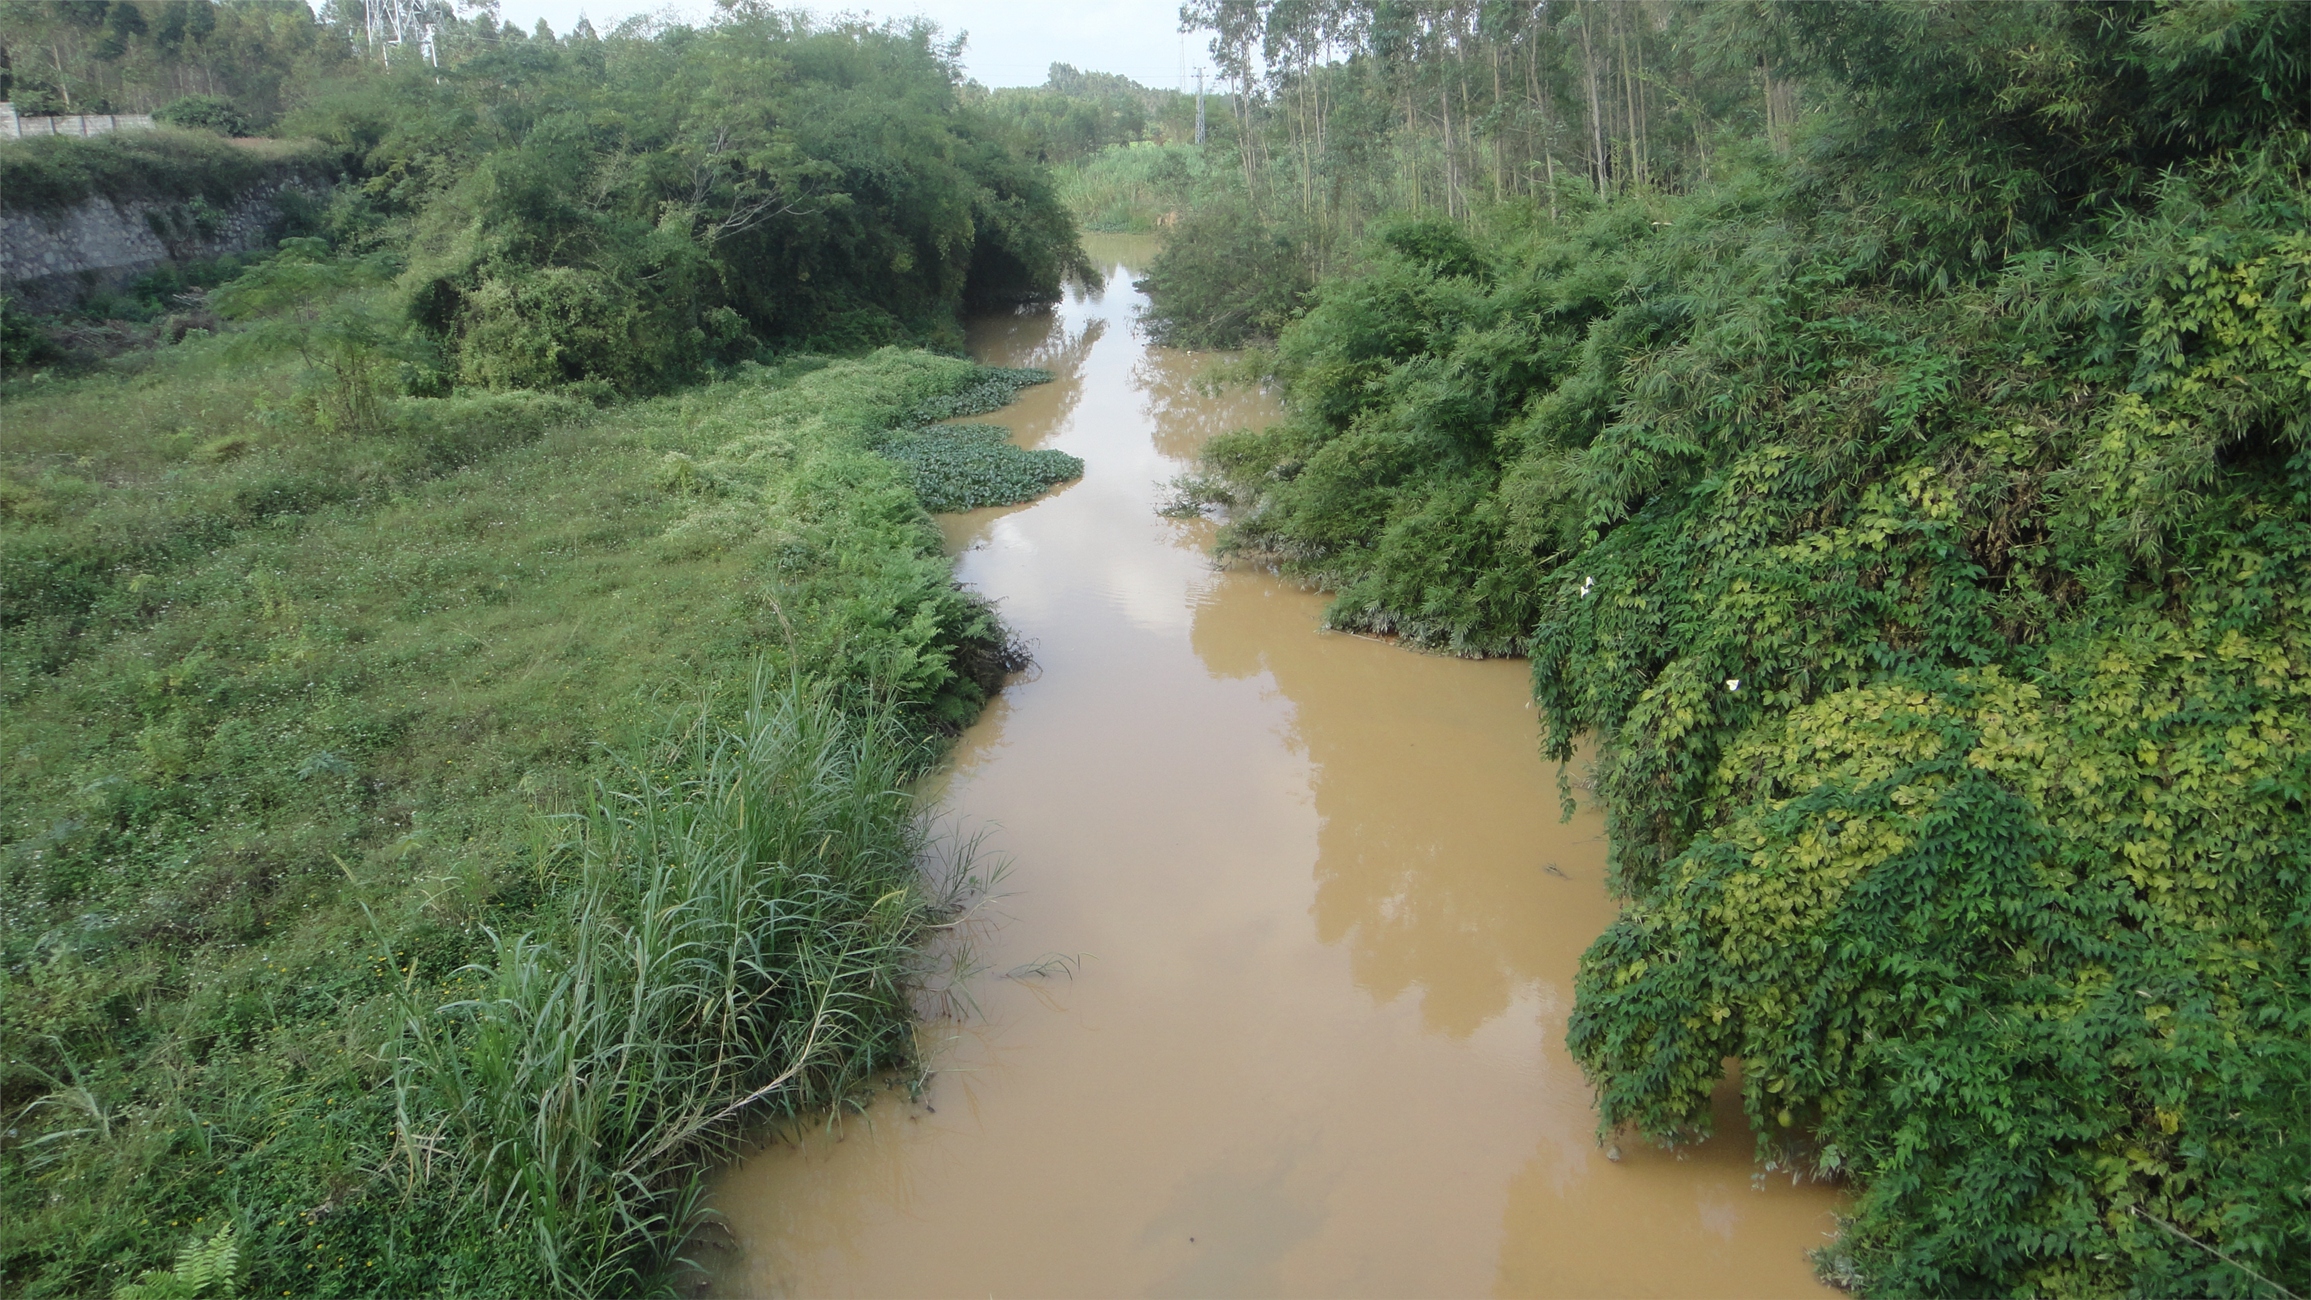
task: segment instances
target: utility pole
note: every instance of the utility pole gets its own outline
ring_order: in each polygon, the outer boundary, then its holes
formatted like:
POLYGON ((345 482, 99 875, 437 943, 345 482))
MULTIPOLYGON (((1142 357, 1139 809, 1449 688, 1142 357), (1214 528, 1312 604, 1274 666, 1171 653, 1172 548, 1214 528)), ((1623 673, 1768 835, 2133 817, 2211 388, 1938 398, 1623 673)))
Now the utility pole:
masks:
POLYGON ((1204 70, 1199 66, 1196 71, 1197 85, 1195 143, 1200 146, 1206 143, 1206 127, 1204 89, 1204 70))

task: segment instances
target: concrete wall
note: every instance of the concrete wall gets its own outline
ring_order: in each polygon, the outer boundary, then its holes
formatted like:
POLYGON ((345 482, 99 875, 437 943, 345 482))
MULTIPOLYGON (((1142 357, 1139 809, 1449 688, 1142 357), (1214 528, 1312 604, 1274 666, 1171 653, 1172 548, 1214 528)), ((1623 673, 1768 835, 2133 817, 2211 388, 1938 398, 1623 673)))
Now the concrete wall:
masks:
POLYGON ((122 286, 138 275, 172 261, 187 261, 266 247, 281 216, 281 194, 294 189, 318 200, 323 187, 302 177, 288 176, 246 190, 231 206, 219 207, 200 199, 176 202, 142 200, 118 203, 97 195, 59 213, 0 212, 0 288, 35 313, 69 309, 97 292, 122 286))
POLYGON ((22 138, 30 136, 90 136, 125 130, 155 129, 154 119, 148 114, 106 114, 21 116, 11 102, 0 101, 0 138, 22 138))

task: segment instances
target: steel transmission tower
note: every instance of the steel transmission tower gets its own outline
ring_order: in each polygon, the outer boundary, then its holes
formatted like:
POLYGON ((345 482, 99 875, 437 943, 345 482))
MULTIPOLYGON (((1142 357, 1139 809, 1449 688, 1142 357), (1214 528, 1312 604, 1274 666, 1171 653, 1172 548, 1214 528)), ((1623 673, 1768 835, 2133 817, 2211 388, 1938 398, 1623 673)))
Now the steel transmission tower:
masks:
POLYGON ((392 49, 415 44, 428 64, 438 65, 434 36, 441 9, 440 0, 364 0, 367 44, 389 66, 392 49))

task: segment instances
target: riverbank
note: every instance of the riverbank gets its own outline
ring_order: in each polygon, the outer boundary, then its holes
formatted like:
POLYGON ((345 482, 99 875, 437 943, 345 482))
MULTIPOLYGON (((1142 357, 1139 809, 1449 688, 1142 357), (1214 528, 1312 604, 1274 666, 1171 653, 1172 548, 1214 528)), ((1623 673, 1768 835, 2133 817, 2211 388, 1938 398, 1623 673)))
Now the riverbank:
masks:
MULTIPOLYGON (((606 410, 540 393, 398 400, 361 433, 331 433, 294 419, 297 367, 198 339, 87 374, 14 382, 1 394, 11 438, 0 471, 0 579, 5 581, 0 949, 1 1100, 13 1118, 0 1147, 0 1289, 29 1296, 97 1293, 231 1223, 245 1291, 309 1295, 614 1289, 655 1275, 686 1214, 692 1173, 736 1120, 821 1106, 910 1052, 902 984, 916 933, 940 901, 914 874, 927 832, 908 783, 1018 660, 990 608, 958 590, 918 492, 936 464, 880 454, 897 430, 999 404, 1039 377, 906 350, 742 368, 722 383, 606 410), (739 965, 707 971, 695 947, 737 934, 760 949, 739 965), (740 1014, 696 1016, 702 998, 740 1014)), ((1069 471, 976 450, 961 467, 1017 498, 1069 471)))

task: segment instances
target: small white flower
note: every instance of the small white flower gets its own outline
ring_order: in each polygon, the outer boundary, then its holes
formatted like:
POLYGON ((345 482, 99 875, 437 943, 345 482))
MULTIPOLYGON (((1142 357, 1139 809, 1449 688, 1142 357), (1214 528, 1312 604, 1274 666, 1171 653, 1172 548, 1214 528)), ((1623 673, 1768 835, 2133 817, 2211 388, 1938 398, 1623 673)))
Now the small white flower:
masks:
POLYGON ((1737 692, 1740 688, 1740 679, 1736 678, 1726 679, 1725 685, 1729 692, 1737 692))
POLYGON ((1584 597, 1588 595, 1592 589, 1594 584, 1594 578, 1593 577, 1585 577, 1584 582, 1579 594, 1584 597))

